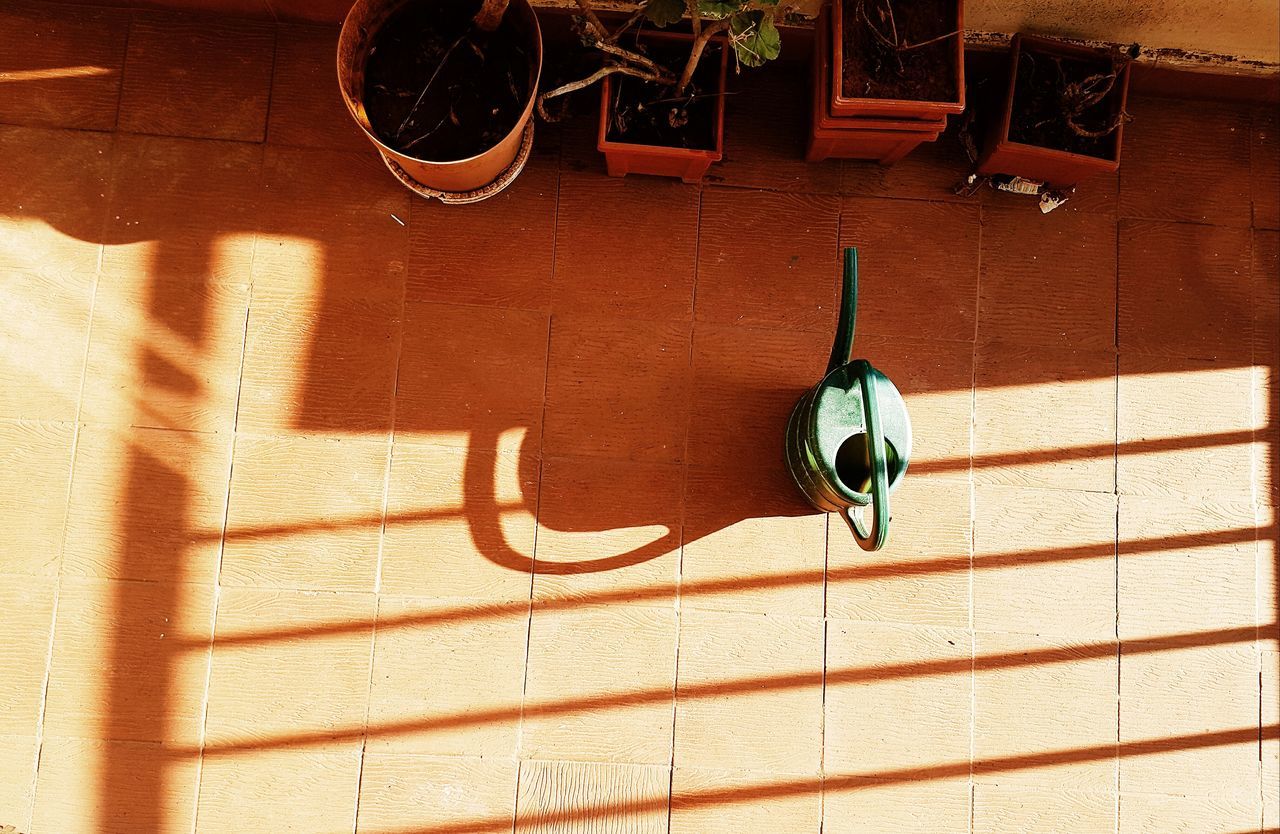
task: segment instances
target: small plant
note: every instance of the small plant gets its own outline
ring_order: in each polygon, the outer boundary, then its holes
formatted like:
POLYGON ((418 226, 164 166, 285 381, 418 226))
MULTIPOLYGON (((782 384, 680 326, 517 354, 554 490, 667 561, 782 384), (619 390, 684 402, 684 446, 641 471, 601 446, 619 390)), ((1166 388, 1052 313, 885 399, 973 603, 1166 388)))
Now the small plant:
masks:
POLYGON ((667 122, 676 129, 688 121, 688 106, 706 92, 695 89, 694 80, 696 70, 709 42, 718 35, 725 35, 739 66, 757 67, 778 56, 781 44, 775 18, 791 8, 784 0, 645 0, 635 13, 611 33, 592 9, 590 0, 576 0, 583 15, 575 18, 575 29, 584 45, 601 52, 604 64, 585 78, 567 83, 541 94, 537 101, 538 112, 546 121, 557 121, 561 114, 548 112, 545 104, 550 100, 587 87, 611 75, 629 76, 656 85, 648 105, 667 104, 667 122), (679 22, 687 15, 691 21, 692 37, 687 56, 677 65, 666 65, 639 46, 628 48, 621 45, 622 36, 643 19, 660 29, 679 22))

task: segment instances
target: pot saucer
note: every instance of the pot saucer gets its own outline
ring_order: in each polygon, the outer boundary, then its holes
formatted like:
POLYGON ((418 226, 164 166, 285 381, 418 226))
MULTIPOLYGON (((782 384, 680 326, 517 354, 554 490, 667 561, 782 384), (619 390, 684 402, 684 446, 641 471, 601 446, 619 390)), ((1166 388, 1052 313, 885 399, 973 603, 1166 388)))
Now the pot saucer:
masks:
POLYGON ((413 179, 398 163, 388 156, 382 155, 383 161, 394 176, 404 185, 412 191, 425 198, 435 198, 448 205, 461 205, 479 202, 494 196, 509 186, 517 177, 525 166, 531 154, 534 129, 534 122, 531 118, 522 136, 520 147, 513 162, 491 182, 480 188, 463 192, 450 192, 431 188, 413 179))

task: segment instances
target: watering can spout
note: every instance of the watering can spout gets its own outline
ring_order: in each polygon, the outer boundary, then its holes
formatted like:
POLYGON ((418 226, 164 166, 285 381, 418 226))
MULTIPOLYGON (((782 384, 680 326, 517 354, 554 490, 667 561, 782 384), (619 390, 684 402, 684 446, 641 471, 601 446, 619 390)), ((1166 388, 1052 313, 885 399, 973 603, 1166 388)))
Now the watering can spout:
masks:
POLYGON ((827 374, 849 362, 852 351, 856 318, 858 281, 857 276, 857 248, 848 246, 844 251, 843 281, 836 335, 827 369, 827 374))

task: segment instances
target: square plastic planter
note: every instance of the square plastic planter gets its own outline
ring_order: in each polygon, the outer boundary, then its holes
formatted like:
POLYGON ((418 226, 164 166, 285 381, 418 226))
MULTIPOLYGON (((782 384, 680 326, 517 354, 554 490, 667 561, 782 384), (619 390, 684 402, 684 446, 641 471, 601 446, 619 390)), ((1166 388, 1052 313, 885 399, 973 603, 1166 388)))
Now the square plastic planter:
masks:
MULTIPOLYGON (((1011 141, 1009 135, 1013 114, 1019 62, 1024 49, 1034 54, 1096 61, 1107 58, 1100 50, 1040 37, 1017 34, 1012 39, 1007 90, 998 119, 990 124, 976 171, 985 176, 1000 174, 1013 175, 1059 187, 1069 187, 1094 174, 1118 171, 1124 126, 1122 121, 1112 134, 1113 139, 1112 152, 1105 158, 1011 141)), ((1108 98, 1111 105, 1110 113, 1113 117, 1125 109, 1129 84, 1130 65, 1126 64, 1122 69, 1108 98)))
MULTIPOLYGON (((597 148, 605 156, 608 175, 620 177, 632 173, 681 178, 686 183, 699 183, 712 163, 721 161, 723 154, 724 113, 724 94, 728 62, 727 42, 723 39, 712 39, 719 49, 716 98, 714 119, 715 133, 714 150, 701 150, 613 141, 607 138, 608 126, 612 118, 611 109, 613 77, 608 75, 602 82, 597 148)), ((654 40, 690 44, 693 36, 681 33, 649 32, 645 36, 654 40)))
POLYGON ((899 119, 936 120, 950 114, 962 113, 965 106, 963 0, 957 0, 954 24, 955 35, 946 42, 953 45, 955 57, 956 98, 949 101, 900 100, 872 98, 845 97, 842 90, 843 48, 843 0, 832 0, 830 29, 832 62, 828 72, 831 86, 830 111, 833 116, 857 116, 899 119))
POLYGON ((810 132, 805 160, 815 162, 830 158, 865 159, 888 165, 901 159, 923 142, 936 140, 947 124, 945 115, 931 120, 912 120, 833 116, 828 110, 831 75, 830 33, 823 17, 816 26, 817 38, 813 55, 813 63, 810 132))

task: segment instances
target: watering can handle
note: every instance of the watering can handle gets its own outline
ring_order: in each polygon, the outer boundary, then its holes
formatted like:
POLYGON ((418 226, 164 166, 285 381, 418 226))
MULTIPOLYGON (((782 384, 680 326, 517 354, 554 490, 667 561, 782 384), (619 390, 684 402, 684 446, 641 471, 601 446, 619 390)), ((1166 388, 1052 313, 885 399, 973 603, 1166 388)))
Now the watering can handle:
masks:
POLYGON ((882 548, 886 540, 889 521, 889 498, 886 444, 879 417, 874 370, 863 360, 858 360, 857 364, 865 365, 859 375, 865 409, 864 413, 869 445, 869 454, 872 471, 871 487, 872 503, 871 507, 872 519, 871 530, 867 530, 862 519, 852 513, 852 507, 840 510, 850 527, 859 546, 868 551, 875 551, 882 548))

